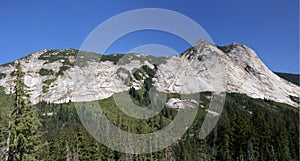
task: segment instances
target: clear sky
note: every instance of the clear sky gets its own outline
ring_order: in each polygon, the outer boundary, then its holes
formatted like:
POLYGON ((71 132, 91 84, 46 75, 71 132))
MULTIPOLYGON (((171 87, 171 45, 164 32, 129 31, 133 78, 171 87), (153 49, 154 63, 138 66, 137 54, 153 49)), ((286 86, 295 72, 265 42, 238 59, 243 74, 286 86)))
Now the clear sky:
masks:
MULTIPOLYGON (((221 45, 225 45, 235 42, 244 44, 254 49, 262 60, 271 70, 292 73, 299 73, 299 0, 184 0, 97 0, 93 1, 65 0, 28 0, 24 1, 10 0, 1 0, 0 5, 0 64, 12 61, 33 52, 43 49, 59 49, 72 48, 79 49, 84 40, 92 30, 104 21, 115 15, 129 10, 143 8, 162 8, 176 11, 189 17, 194 20, 204 28, 216 44, 221 45)), ((133 48, 147 43, 154 44, 160 44, 168 46, 179 52, 186 50, 189 46, 181 41, 176 37, 162 33, 151 31, 133 33, 119 40, 109 48, 108 52, 113 53, 120 53, 129 51, 133 48)))

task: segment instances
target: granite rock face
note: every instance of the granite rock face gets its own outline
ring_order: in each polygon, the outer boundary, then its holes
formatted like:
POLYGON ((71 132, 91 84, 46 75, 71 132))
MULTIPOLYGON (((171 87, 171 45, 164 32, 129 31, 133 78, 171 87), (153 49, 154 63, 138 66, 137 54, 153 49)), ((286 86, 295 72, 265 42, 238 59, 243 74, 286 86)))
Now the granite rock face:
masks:
MULTIPOLYGON (((54 103, 92 101, 107 98, 116 93, 127 91, 132 87, 136 89, 142 88, 146 79, 151 78, 154 86, 157 90, 162 92, 188 94, 206 91, 243 93, 254 98, 263 98, 288 104, 296 107, 300 106, 289 97, 292 96, 299 97, 300 87, 289 82, 281 78, 268 69, 252 49, 244 45, 235 43, 225 47, 216 46, 201 40, 185 52, 178 56, 168 57, 156 57, 140 54, 112 55, 102 57, 94 53, 81 53, 74 49, 56 50, 44 50, 33 53, 18 60, 21 64, 25 73, 25 84, 30 88, 31 100, 34 104, 43 101, 54 103), (81 58, 88 57, 82 65, 81 58), (155 71, 153 76, 149 70, 155 71), (89 57, 90 54, 94 57, 89 57)), ((15 62, 0 66, 0 73, 5 76, 0 77, 0 86, 4 87, 7 94, 13 91, 14 81, 15 62)))
POLYGON ((290 97, 291 96, 299 97, 300 87, 281 78, 268 69, 253 50, 246 46, 241 44, 234 43, 228 46, 221 47, 210 44, 204 41, 198 41, 195 45, 180 56, 182 60, 178 61, 170 60, 165 64, 163 66, 157 74, 159 79, 156 85, 166 91, 175 92, 175 93, 180 91, 176 89, 176 83, 172 82, 180 82, 184 84, 193 85, 189 88, 180 88, 180 90, 193 91, 224 91, 224 87, 227 92, 244 93, 251 97, 271 100, 284 103, 298 107, 299 107, 299 104, 293 101, 290 97), (182 70, 173 70, 173 73, 182 71, 186 73, 177 74, 178 78, 168 77, 169 65, 172 68, 178 67, 182 70), (187 78, 186 75, 190 75, 193 71, 191 67, 197 68, 194 74, 187 78), (187 69, 184 69, 184 65, 186 65, 187 69))

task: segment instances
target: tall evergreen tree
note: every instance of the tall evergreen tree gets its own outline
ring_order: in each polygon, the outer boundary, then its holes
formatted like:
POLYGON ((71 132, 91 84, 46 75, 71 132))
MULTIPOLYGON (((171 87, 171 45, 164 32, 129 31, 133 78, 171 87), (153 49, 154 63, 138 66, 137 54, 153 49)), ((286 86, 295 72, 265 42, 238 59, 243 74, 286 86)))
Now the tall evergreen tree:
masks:
MULTIPOLYGON (((5 126, 0 128, 0 148, 1 146, 0 155, 0 159, 6 161, 8 161, 8 157, 9 147, 11 140, 10 141, 11 131, 11 119, 12 101, 12 85, 10 88, 10 93, 8 97, 2 97, 0 100, 0 101, 3 106, 1 109, 0 114, 0 124, 5 126), (8 107, 5 107, 6 106, 8 107)), ((0 94, 1 96, 1 92, 0 94)))
POLYGON ((16 72, 15 86, 14 95, 15 99, 14 100, 14 104, 11 116, 11 134, 10 138, 11 142, 9 146, 9 160, 15 161, 32 160, 36 160, 35 158, 38 148, 38 140, 37 135, 39 126, 41 125, 39 120, 37 117, 36 112, 30 102, 27 87, 24 83, 24 73, 22 70, 20 62, 17 63, 16 72))

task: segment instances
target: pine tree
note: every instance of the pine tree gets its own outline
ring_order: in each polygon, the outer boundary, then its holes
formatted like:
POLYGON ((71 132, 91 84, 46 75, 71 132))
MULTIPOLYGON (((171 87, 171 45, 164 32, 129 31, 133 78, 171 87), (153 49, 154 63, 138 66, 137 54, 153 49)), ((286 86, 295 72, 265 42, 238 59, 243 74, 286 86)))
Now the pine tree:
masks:
POLYGON ((231 143, 230 137, 232 134, 231 128, 230 125, 230 121, 231 120, 223 118, 225 119, 220 119, 220 121, 218 130, 219 132, 219 136, 217 140, 218 150, 217 159, 220 160, 233 160, 231 159, 230 148, 230 141, 231 143))
POLYGON ((37 136, 38 132, 38 129, 41 124, 38 118, 34 109, 29 100, 29 95, 27 90, 27 86, 24 83, 24 73, 22 70, 20 62, 18 62, 16 71, 15 88, 14 95, 15 99, 14 100, 14 104, 11 116, 11 139, 10 137, 11 143, 9 149, 9 160, 15 161, 32 160, 36 160, 35 158, 38 148, 38 140, 37 136))
POLYGON ((1 100, 1 104, 2 104, 4 108, 1 108, 0 115, 0 123, 1 125, 5 125, 6 126, 2 128, 1 126, 0 130, 0 148, 1 146, 0 155, 0 159, 6 161, 8 161, 9 154, 8 156, 9 151, 9 147, 11 142, 10 138, 11 134, 11 119, 12 101, 12 87, 10 87, 10 92, 9 97, 5 97, 2 99, 1 100), (7 107, 7 109, 5 109, 5 104, 7 107))
POLYGON ((85 127, 79 126, 78 129, 77 138, 78 136, 78 146, 79 160, 98 160, 99 156, 99 150, 97 142, 92 138, 88 135, 84 128, 85 127))

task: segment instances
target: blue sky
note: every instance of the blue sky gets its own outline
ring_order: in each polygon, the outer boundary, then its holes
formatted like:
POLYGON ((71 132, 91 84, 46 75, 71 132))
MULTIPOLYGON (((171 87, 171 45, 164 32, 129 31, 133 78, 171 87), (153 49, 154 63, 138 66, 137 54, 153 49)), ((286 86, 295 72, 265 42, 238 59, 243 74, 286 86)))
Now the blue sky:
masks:
MULTIPOLYGON (((100 0, 90 1, 68 0, 47 0, 49 1, 31 0, 22 1, 10 0, 2 0, 0 3, 0 64, 12 61, 33 52, 43 49, 55 49, 74 48, 79 49, 82 43, 91 31, 100 24, 111 17, 123 12, 134 9, 145 8, 162 8, 176 11, 189 17, 202 26, 217 45, 225 45, 235 42, 245 44, 254 49, 262 60, 271 70, 292 73, 299 73, 299 0, 211 0, 207 1, 193 0, 166 0, 162 1, 156 0, 100 0)), ((165 33, 150 31, 132 33, 119 40, 109 48, 108 53, 118 53, 130 51, 131 49, 144 44, 160 44, 165 45, 179 52, 186 50, 189 46, 177 37, 165 33)))

